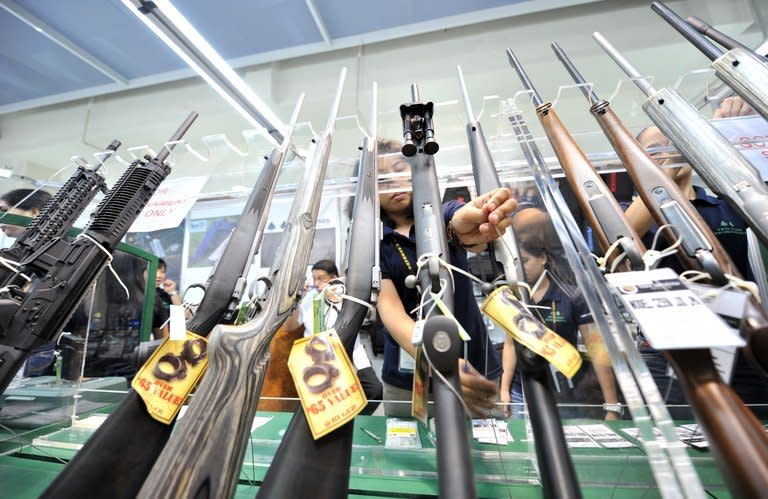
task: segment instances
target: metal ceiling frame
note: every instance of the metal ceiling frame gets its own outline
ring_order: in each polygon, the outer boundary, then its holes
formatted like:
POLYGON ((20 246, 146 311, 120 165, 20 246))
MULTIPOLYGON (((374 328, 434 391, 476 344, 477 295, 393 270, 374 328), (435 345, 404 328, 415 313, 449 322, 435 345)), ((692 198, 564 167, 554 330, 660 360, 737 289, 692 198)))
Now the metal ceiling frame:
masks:
MULTIPOLYGON (((126 77, 97 57, 90 53, 74 42, 59 32, 47 23, 22 7, 12 0, 0 0, 0 7, 26 24, 42 35, 46 37, 104 75, 111 79, 123 89, 129 87, 129 81, 126 77)), ((2 107, 0 107, 0 113, 2 113, 2 107)))
MULTIPOLYGON (((322 53, 424 34, 507 18, 596 2, 600 0, 531 0, 504 6, 464 13, 341 38, 332 39, 313 0, 305 0, 324 41, 290 47, 228 60, 229 65, 236 69, 322 53)), ((196 73, 191 69, 186 68, 133 79, 127 79, 65 37, 11 0, 0 0, 0 5, 17 17, 100 71, 114 73, 114 77, 106 73, 115 82, 0 106, 0 115, 83 99, 196 77, 196 73), (13 10, 24 13, 22 17, 13 10), (59 35, 54 39, 49 33, 59 35), (124 83, 116 78, 122 78, 124 83)))

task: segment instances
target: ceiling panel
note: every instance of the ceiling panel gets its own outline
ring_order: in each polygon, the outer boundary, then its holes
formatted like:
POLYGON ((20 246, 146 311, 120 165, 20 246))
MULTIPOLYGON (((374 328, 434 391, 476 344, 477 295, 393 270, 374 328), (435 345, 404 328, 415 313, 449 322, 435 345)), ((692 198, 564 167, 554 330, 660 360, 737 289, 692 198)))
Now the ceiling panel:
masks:
POLYGON ((118 0, 79 0, 73 1, 47 0, 17 0, 17 4, 53 27, 60 33, 89 53, 93 55, 125 77, 129 79, 185 68, 185 64, 159 39, 152 33, 118 0))
POLYGON ((404 25, 415 24, 436 19, 504 6, 522 3, 530 0, 443 0, 439 2, 419 2, 411 0, 390 0, 386 2, 364 2, 357 0, 316 0, 316 4, 332 38, 339 38, 399 27, 404 25))
POLYGON ((111 80, 84 62, 5 11, 0 10, 0 106, 12 103, 104 84, 111 80))

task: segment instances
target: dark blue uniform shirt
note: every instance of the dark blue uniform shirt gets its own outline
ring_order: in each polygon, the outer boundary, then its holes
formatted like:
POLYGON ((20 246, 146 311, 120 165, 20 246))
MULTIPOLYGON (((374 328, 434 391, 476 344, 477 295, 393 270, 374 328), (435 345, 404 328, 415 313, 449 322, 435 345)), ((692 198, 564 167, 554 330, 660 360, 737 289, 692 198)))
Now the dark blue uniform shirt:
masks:
MULTIPOLYGON (((698 186, 694 186, 696 197, 692 200, 692 204, 708 225, 745 279, 751 281, 755 279, 748 262, 748 250, 746 232, 748 226, 738 213, 734 210, 724 201, 716 197, 708 195, 704 189, 698 186)), ((686 270, 674 255, 662 260, 658 266, 671 268, 680 274, 686 270)), ((650 249, 658 227, 655 223, 642 240, 650 249)), ((665 249, 669 244, 661 235, 655 249, 665 249)))
MULTIPOLYGON (((455 284, 454 301, 454 315, 472 338, 467 344, 467 356, 470 363, 488 379, 497 379, 501 373, 501 367, 499 355, 490 342, 473 292, 471 279, 455 271, 453 275, 455 284)), ((409 237, 397 233, 390 227, 385 227, 380 247, 380 262, 382 278, 392 280, 405 309, 415 321, 417 315, 410 312, 419 306, 420 298, 417 291, 406 287, 404 283, 405 278, 410 273, 395 243, 399 244, 415 273, 417 258, 414 227, 412 225, 409 237)), ((385 334, 384 359, 382 370, 382 380, 397 387, 412 390, 413 374, 399 372, 400 347, 389 334, 385 334)), ((467 256, 465 250, 449 244, 451 265, 467 270, 467 256)), ((447 224, 461 204, 454 200, 443 204, 444 219, 447 224)))

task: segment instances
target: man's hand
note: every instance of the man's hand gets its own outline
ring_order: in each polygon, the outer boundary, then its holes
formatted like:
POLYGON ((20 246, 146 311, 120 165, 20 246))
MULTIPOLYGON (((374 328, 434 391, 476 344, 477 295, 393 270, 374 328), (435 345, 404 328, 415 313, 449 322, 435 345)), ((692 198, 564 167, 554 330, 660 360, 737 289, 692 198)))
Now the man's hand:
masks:
POLYGON ((712 118, 716 119, 731 117, 752 115, 756 113, 749 104, 742 98, 738 96, 724 98, 719 108, 714 113, 712 118))
POLYGON ((502 390, 500 394, 500 400, 503 405, 504 413, 507 418, 511 417, 511 394, 507 391, 502 390))
POLYGON ((479 196, 456 211, 451 219, 451 223, 456 234, 464 245, 471 246, 486 243, 497 239, 511 223, 510 214, 517 208, 517 203, 508 188, 500 188, 479 196))
POLYGON ((459 359, 459 365, 460 381, 462 388, 463 399, 473 416, 480 417, 486 416, 488 412, 494 408, 496 404, 496 399, 498 392, 498 387, 496 383, 485 378, 468 362, 463 359, 459 359))

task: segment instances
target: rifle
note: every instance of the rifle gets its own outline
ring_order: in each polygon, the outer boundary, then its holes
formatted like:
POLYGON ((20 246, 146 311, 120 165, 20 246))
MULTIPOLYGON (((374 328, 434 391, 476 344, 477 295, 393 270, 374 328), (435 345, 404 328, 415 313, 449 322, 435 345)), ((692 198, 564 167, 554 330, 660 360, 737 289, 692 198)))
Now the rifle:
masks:
POLYGON ((564 126, 555 112, 551 102, 544 102, 528 77, 524 69, 511 50, 507 49, 508 60, 518 74, 525 89, 531 92, 537 115, 570 184, 577 200, 603 251, 608 251, 605 256, 607 261, 606 268, 617 268, 620 263, 624 262, 624 269, 641 270, 645 268, 642 256, 645 250, 640 238, 624 217, 617 202, 584 153, 564 126), (622 250, 617 256, 607 249, 615 245, 622 250))
MULTIPOLYGON (((354 425, 353 420, 317 440, 313 439, 304 411, 299 408, 295 413, 259 489, 257 497, 300 497, 333 498, 347 497, 349 490, 349 481, 354 425)), ((346 252, 348 259, 345 275, 346 294, 364 302, 371 302, 372 294, 380 287, 379 245, 382 229, 379 218, 377 136, 377 87, 374 82, 371 118, 371 134, 365 137, 362 144, 359 165, 358 180, 346 252)), ((358 332, 367 312, 367 307, 350 300, 345 300, 333 326, 351 359, 358 332)))
POLYGON ((672 88, 655 89, 603 36, 596 32, 593 36, 597 42, 634 82, 647 97, 641 106, 666 137, 670 139, 696 172, 701 176, 714 192, 718 194, 747 221, 764 244, 768 244, 768 189, 754 166, 740 154, 724 136, 719 132, 672 88))
MULTIPOLYGON (((711 66, 719 78, 741 96, 759 113, 765 118, 768 118, 768 61, 762 56, 741 44, 723 35, 720 39, 727 42, 728 51, 724 51, 713 44, 694 27, 663 3, 655 0, 651 5, 652 9, 712 61, 711 66)), ((711 36, 718 31, 708 25, 703 26, 699 25, 711 36)))
MULTIPOLYGON (((433 155, 438 151, 439 146, 435 139, 432 119, 434 111, 433 102, 421 102, 417 85, 411 84, 412 102, 399 106, 403 124, 404 145, 401 152, 411 159, 413 191, 414 220, 417 254, 426 260, 425 268, 417 274, 422 293, 442 293, 442 300, 451 312, 454 305, 454 289, 448 269, 440 264, 438 256, 447 262, 450 257, 433 155)), ((456 321, 436 314, 427 317, 423 330, 422 348, 432 368, 440 374, 432 382, 435 406, 436 443, 440 497, 476 497, 470 446, 458 372, 459 357, 463 347, 456 321)))
MULTIPOLYGON (((760 422, 721 378, 714 363, 709 349, 702 348, 676 350, 665 350, 663 354, 674 370, 697 418, 710 442, 719 465, 723 469, 731 489, 743 494, 752 491, 752 495, 768 485, 768 439, 760 422), (738 424, 739 430, 733 431, 738 424)), ((618 208, 617 214, 621 215, 622 211, 618 208)))
MULTIPOLYGON (((44 492, 42 497, 73 498, 86 496, 121 498, 135 497, 170 435, 173 427, 153 419, 148 412, 143 400, 135 391, 131 390, 116 409, 98 429, 44 492), (118 471, 111 480, 101 480, 104 475, 118 471)), ((267 157, 252 191, 222 254, 204 286, 205 293, 195 313, 185 325, 190 332, 206 337, 217 323, 233 321, 234 313, 246 286, 246 276, 262 238, 267 219, 266 214, 272 200, 278 177, 290 146, 294 123, 303 102, 303 94, 298 101, 283 142, 267 157)))
MULTIPOLYGON (((545 497, 580 497, 578 482, 573 464, 568 451, 560 417, 550 383, 550 371, 547 361, 515 341, 515 347, 534 436, 539 467, 542 475, 542 484, 545 497)), ((480 123, 475 119, 461 68, 457 67, 458 74, 468 121, 466 127, 474 179, 479 194, 502 187, 480 123)), ((510 286, 526 281, 516 239, 512 229, 508 228, 502 236, 489 248, 492 264, 496 263, 497 257, 502 262, 503 272, 510 286)), ((531 300, 525 287, 516 287, 522 302, 528 304, 531 300)))
MULTIPOLYGON (((122 144, 115 139, 97 159, 93 165, 78 165, 76 170, 52 198, 48 200, 40 212, 27 227, 24 233, 19 236, 11 247, 0 250, 0 259, 7 259, 20 264, 27 259, 52 239, 64 236, 98 192, 107 192, 105 180, 99 169, 115 152, 122 144)), ((19 279, 11 279, 14 273, 6 267, 0 267, 0 285, 21 285, 19 279)))
MULTIPOLYGON (((676 252, 686 268, 700 270, 709 274, 709 283, 718 286, 724 286, 729 282, 726 274, 741 278, 737 268, 709 227, 678 187, 644 149, 614 113, 608 101, 599 98, 558 44, 554 42, 551 47, 591 104, 590 111, 622 161, 633 181, 644 203, 659 226, 670 224, 674 226, 677 237, 682 241, 676 252)), ((745 338, 750 342, 749 353, 762 369, 768 369, 768 347, 765 343, 766 336, 763 332, 768 325, 764 309, 752 297, 747 303, 748 311, 744 313, 752 318, 745 322, 745 338)))
POLYGON ((100 203, 82 233, 71 244, 59 237, 52 239, 22 263, 24 272, 33 276, 28 290, 10 287, 8 297, 0 298, 0 343, 16 348, 11 360, 17 367, 6 370, 0 380, 0 394, 4 391, 15 373, 31 350, 53 340, 69 319, 85 293, 107 264, 115 245, 120 241, 162 181, 167 177, 172 169, 165 162, 176 142, 180 140, 197 117, 197 113, 191 113, 157 156, 134 161, 100 203))
POLYGON ((615 373, 631 415, 644 443, 650 466, 662 494, 672 497, 704 497, 704 491, 683 444, 678 439, 674 426, 656 385, 636 349, 632 335, 614 300, 613 296, 591 255, 587 244, 541 154, 520 112, 514 109, 509 117, 555 230, 562 242, 566 257, 573 270, 574 276, 600 330, 615 373), (655 427, 660 431, 658 435, 654 432, 655 427))
POLYGON ((201 382, 185 416, 179 423, 139 492, 138 497, 213 497, 218 498, 231 497, 235 490, 266 370, 269 354, 269 343, 283 322, 289 317, 300 298, 315 230, 315 220, 319 209, 324 177, 331 146, 334 124, 340 103, 346 68, 342 72, 325 131, 315 140, 308 155, 308 169, 297 189, 284 234, 277 252, 277 258, 264 281, 269 287, 258 316, 241 325, 217 325, 211 333, 208 373, 201 382), (168 470, 185 470, 182 474, 168 470))

